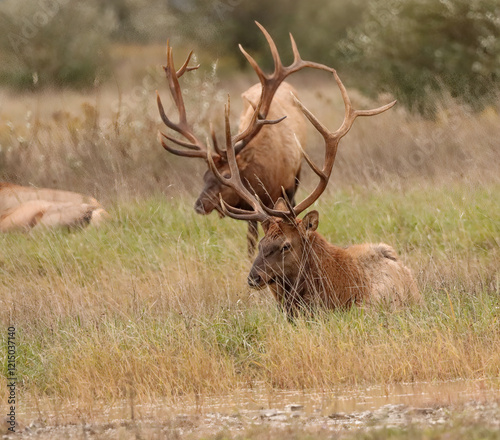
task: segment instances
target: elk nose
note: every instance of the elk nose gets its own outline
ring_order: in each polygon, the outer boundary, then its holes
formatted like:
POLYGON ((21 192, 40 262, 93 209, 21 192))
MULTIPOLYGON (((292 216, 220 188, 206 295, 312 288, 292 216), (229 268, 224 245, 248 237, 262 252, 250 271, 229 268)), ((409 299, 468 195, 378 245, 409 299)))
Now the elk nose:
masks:
POLYGON ((253 288, 255 288, 260 287, 262 283, 262 279, 260 275, 256 274, 250 274, 247 279, 248 285, 253 288))
POLYGON ((198 199, 195 203, 194 208, 196 213, 203 215, 207 213, 201 199, 198 199))

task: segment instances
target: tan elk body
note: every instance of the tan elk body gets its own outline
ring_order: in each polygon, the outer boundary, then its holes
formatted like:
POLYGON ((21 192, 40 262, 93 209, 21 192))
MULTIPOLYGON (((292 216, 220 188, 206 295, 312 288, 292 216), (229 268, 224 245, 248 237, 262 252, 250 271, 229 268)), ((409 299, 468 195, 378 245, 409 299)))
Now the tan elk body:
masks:
POLYGON ((4 182, 0 182, 0 232, 5 232, 13 230, 26 230, 43 227, 79 227, 89 225, 98 225, 109 216, 96 199, 74 192, 52 189, 25 187, 4 182))
MULTIPOLYGON (((267 117, 271 119, 278 119, 285 115, 288 116, 278 124, 265 126, 236 157, 242 180, 248 182, 247 188, 253 188, 255 192, 266 205, 271 206, 282 196, 282 186, 289 198, 293 199, 300 175, 302 152, 298 144, 305 145, 307 132, 307 122, 300 109, 293 100, 292 93, 296 93, 294 89, 290 84, 283 82, 277 90, 273 98, 267 117)), ((261 95, 261 84, 256 84, 242 94, 245 104, 240 120, 240 133, 251 124, 252 117, 261 95)), ((214 180, 218 182, 217 189, 211 193, 219 207, 219 193, 223 200, 234 206, 239 205, 243 210, 252 208, 234 190, 220 183, 214 175, 214 180), (230 203, 230 199, 237 200, 237 203, 230 203), (225 196, 227 189, 231 192, 225 196)), ((229 166, 226 161, 223 170, 229 173, 229 166)))

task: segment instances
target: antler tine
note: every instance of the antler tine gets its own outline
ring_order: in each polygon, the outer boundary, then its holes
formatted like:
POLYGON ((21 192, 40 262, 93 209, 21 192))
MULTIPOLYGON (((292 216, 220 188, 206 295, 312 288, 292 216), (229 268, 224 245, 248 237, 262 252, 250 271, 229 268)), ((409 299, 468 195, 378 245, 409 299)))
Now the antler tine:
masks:
POLYGON ((190 71, 198 69, 199 65, 190 67, 188 65, 193 53, 191 50, 186 60, 180 69, 177 72, 174 67, 173 55, 173 51, 167 40, 167 65, 163 66, 169 86, 170 93, 178 111, 179 121, 175 124, 166 114, 158 91, 156 92, 158 109, 162 120, 167 127, 176 132, 185 138, 187 142, 161 133, 161 135, 170 141, 191 151, 186 151, 173 148, 166 144, 164 140, 160 139, 161 144, 167 151, 180 156, 205 158, 207 153, 207 146, 196 137, 191 127, 187 121, 186 111, 181 89, 178 78, 182 76, 186 71, 190 71))
POLYGON ((221 149, 219 146, 217 138, 212 122, 209 123, 210 132, 212 140, 212 143, 217 154, 223 158, 227 158, 227 156, 226 151, 221 149))
MULTIPOLYGON (((242 149, 241 143, 239 144, 237 143, 243 140, 250 135, 252 131, 256 127, 260 127, 266 125, 273 125, 278 123, 282 121, 287 117, 286 115, 278 119, 273 120, 263 119, 259 118, 259 114, 261 102, 259 104, 255 109, 250 123, 248 127, 242 132, 238 134, 233 137, 233 144, 238 145, 235 149, 237 155, 242 149)), ((247 144, 245 143, 243 146, 247 144)))
POLYGON ((259 22, 255 21, 256 24, 259 28, 263 34, 267 41, 273 58, 274 64, 274 75, 278 74, 284 67, 281 61, 277 47, 274 41, 270 35, 267 31, 259 22))
POLYGON ((229 205, 223 200, 221 195, 219 195, 220 204, 222 212, 227 216, 235 219, 242 220, 253 220, 262 221, 260 215, 255 215, 250 211, 245 210, 233 207, 234 206, 229 205))
MULTIPOLYGON (((353 124, 356 117, 361 116, 370 116, 379 114, 389 109, 396 104, 397 101, 395 100, 390 103, 375 109, 369 110, 355 110, 352 106, 351 102, 346 89, 340 78, 335 70, 333 70, 333 74, 341 93, 344 102, 345 110, 345 117, 343 122, 341 126, 332 136, 337 136, 340 138, 344 136, 348 133, 353 124)), ((307 116, 309 120, 311 120, 309 116, 307 116)))
POLYGON ((372 110, 355 110, 352 105, 346 89, 335 70, 331 69, 341 92, 345 108, 345 115, 344 120, 340 128, 334 132, 330 132, 296 97, 292 94, 294 100, 304 114, 322 136, 325 142, 325 156, 323 168, 320 170, 303 150, 300 146, 306 161, 315 173, 319 176, 320 180, 315 189, 301 202, 293 208, 295 215, 299 215, 303 211, 312 205, 320 196, 326 188, 333 169, 339 142, 350 130, 357 116, 370 116, 379 114, 389 109, 395 105, 396 101, 390 103, 372 110))
POLYGON ((266 76, 253 57, 249 54, 246 51, 240 43, 238 47, 254 70, 259 78, 261 84, 265 84, 266 76))
POLYGON ((170 89, 172 97, 173 98, 179 113, 179 126, 183 128, 187 127, 187 121, 186 112, 181 90, 176 71, 175 71, 173 59, 173 52, 171 47, 167 43, 167 66, 162 66, 166 74, 170 89))
MULTIPOLYGON (((292 211, 283 211, 274 209, 267 206, 264 203, 258 196, 257 199, 261 207, 269 217, 281 218, 288 221, 295 221, 296 217, 295 213, 292 209, 292 211)), ((287 206, 288 208, 288 203, 287 206)))
MULTIPOLYGON (((190 51, 186 60, 183 65, 176 73, 177 78, 180 78, 186 71, 190 71, 197 70, 200 66, 200 64, 193 66, 189 67, 188 65, 191 58, 194 52, 190 51)), ((167 44, 168 46, 168 41, 167 44)))
POLYGON ((292 216, 296 217, 294 212, 293 210, 293 206, 283 186, 281 188, 282 191, 282 195, 288 210, 289 210, 289 212, 292 216))
POLYGON ((301 57, 299 52, 294 38, 292 34, 293 33, 289 33, 290 42, 291 42, 292 51, 294 56, 294 60, 293 64, 299 63, 301 61, 301 57))
POLYGON ((190 157, 201 157, 199 151, 197 150, 178 150, 173 148, 167 144, 165 142, 162 138, 162 136, 163 136, 167 137, 162 133, 159 130, 158 135, 158 139, 163 147, 163 148, 171 153, 179 156, 190 157))
POLYGON ((287 211, 275 210, 277 209, 267 207, 259 197, 258 200, 261 206, 267 214, 271 216, 281 218, 290 221, 295 222, 297 217, 295 213, 292 205, 283 187, 281 187, 282 193, 282 197, 287 207, 287 211))
POLYGON ((264 221, 269 217, 261 208, 255 195, 252 195, 244 186, 241 180, 237 163, 233 140, 231 133, 230 120, 230 99, 228 95, 228 101, 225 107, 225 126, 226 148, 226 153, 231 175, 229 178, 224 178, 219 172, 209 151, 207 151, 207 161, 211 170, 219 181, 235 190, 239 195, 243 199, 253 208, 253 211, 246 211, 231 207, 221 200, 221 208, 226 216, 241 220, 251 220, 264 221))

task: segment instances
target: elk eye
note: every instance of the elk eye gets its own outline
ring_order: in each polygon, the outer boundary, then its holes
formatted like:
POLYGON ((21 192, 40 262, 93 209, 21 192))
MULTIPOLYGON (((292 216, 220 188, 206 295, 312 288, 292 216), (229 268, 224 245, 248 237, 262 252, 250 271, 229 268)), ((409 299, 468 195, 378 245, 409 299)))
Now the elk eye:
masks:
POLYGON ((291 247, 291 243, 285 243, 281 249, 281 252, 286 252, 290 250, 292 246, 291 247))
POLYGON ((228 179, 232 176, 228 173, 224 173, 223 176, 223 178, 228 179))

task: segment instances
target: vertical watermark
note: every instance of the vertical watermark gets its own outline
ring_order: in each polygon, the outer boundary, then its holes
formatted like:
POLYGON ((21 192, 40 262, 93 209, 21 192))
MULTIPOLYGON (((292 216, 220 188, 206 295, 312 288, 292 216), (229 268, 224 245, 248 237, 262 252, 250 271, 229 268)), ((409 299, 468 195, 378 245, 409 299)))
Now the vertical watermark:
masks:
POLYGON ((15 433, 16 425, 16 406, 17 402, 16 395, 17 373, 16 366, 16 331, 15 327, 11 326, 7 330, 7 383, 8 393, 7 408, 7 424, 9 433, 15 433))

